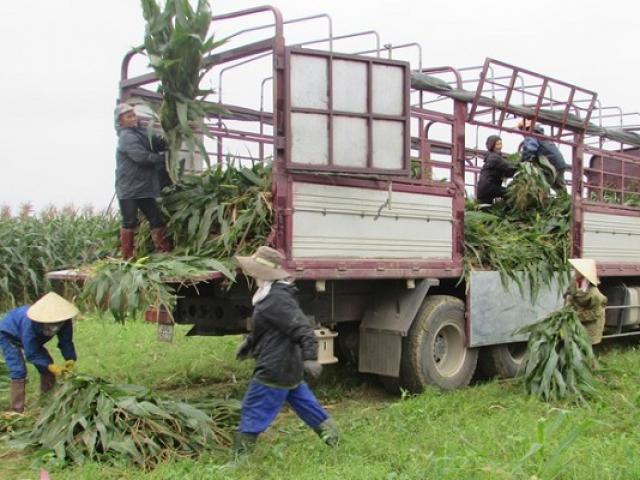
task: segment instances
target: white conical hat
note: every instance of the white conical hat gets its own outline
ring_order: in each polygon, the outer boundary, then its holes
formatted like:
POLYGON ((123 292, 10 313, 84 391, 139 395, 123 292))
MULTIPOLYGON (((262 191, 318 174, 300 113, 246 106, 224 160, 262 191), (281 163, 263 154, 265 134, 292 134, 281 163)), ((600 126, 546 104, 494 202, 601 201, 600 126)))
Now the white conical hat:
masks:
POLYGON ((597 275, 596 262, 592 259, 577 259, 570 259, 568 260, 571 265, 591 283, 594 285, 600 284, 597 275))
POLYGON ((49 292, 33 304, 27 311, 27 316, 33 321, 41 323, 54 323, 70 319, 76 316, 79 312, 76 306, 59 295, 54 292, 49 292))

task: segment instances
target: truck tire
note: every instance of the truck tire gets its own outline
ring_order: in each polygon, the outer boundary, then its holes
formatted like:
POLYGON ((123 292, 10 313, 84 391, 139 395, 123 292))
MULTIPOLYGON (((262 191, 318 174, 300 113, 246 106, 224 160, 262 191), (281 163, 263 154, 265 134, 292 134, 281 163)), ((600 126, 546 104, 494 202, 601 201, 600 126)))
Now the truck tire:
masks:
POLYGON ((518 342, 515 343, 496 345, 488 347, 482 352, 480 360, 480 369, 486 378, 492 378, 497 377, 503 379, 513 378, 519 375, 523 366, 526 353, 527 342, 518 342))
POLYGON ((478 358, 478 350, 466 348, 465 321, 465 310, 464 303, 456 297, 445 295, 433 295, 426 298, 420 308, 403 344, 401 368, 401 386, 414 394, 422 392, 427 385, 432 385, 444 390, 457 389, 468 385, 474 373, 478 358))

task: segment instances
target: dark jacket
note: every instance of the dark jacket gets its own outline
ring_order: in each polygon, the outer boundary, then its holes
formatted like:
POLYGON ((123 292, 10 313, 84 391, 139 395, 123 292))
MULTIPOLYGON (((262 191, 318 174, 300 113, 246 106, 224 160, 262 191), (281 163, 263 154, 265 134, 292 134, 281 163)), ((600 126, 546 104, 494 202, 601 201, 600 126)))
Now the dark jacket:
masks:
POLYGON ((292 388, 298 385, 303 379, 303 360, 317 360, 318 346, 311 323, 302 311, 295 297, 295 286, 276 282, 272 286, 268 296, 255 305, 251 321, 252 331, 247 340, 250 346, 252 355, 256 362, 254 372, 254 378, 258 381, 267 385, 292 388))
MULTIPOLYGON (((42 333, 41 325, 37 322, 33 322, 27 315, 28 306, 22 306, 9 311, 0 324, 0 337, 6 362, 11 374, 12 379, 26 378, 26 371, 20 350, 24 351, 25 358, 35 365, 39 372, 46 372, 49 364, 54 362, 44 345, 54 337, 46 336, 42 333)), ((58 346, 65 360, 78 360, 73 342, 73 334, 72 321, 68 319, 57 333, 58 341, 58 346)))
POLYGON ((122 199, 157 198, 160 194, 161 188, 160 173, 164 168, 164 154, 159 152, 167 149, 166 144, 160 136, 153 135, 150 143, 146 128, 138 127, 134 128, 123 128, 118 131, 118 145, 116 155, 116 179, 115 183, 117 198, 122 199))
POLYGON ((505 190, 502 186, 502 182, 504 178, 512 177, 515 173, 517 168, 506 161, 500 153, 494 152, 489 152, 485 155, 484 164, 481 170, 477 188, 477 199, 482 203, 491 204, 494 198, 504 196, 505 190))

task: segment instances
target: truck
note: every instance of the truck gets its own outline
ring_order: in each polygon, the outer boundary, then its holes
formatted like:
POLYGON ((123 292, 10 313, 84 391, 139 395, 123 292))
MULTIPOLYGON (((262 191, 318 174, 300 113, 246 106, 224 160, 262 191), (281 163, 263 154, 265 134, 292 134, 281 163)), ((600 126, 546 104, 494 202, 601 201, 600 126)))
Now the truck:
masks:
MULTIPOLYGON (((571 196, 571 256, 596 259, 602 292, 608 297, 605 338, 640 334, 640 189, 639 126, 631 123, 637 114, 610 115, 593 91, 492 58, 472 67, 423 66, 420 44, 381 45, 377 31, 334 35, 330 16, 324 14, 286 20, 272 5, 213 16, 213 26, 225 32, 226 43, 204 59, 202 80, 216 89, 205 101, 218 108, 206 119, 211 157, 222 163, 229 152, 244 161, 272 162, 274 227, 269 244, 286 255, 285 268, 294 274, 302 308, 319 328, 322 348, 330 350, 323 358, 334 361, 333 346, 340 362, 349 363, 360 372, 377 375, 384 385, 420 393, 429 384, 446 390, 468 386, 479 363, 490 373, 507 378, 517 374, 526 352, 526 336, 513 332, 537 321, 563 304, 559 285, 550 285, 533 300, 516 288, 504 288, 497 271, 475 271, 463 277, 465 198, 474 195, 483 156, 482 138, 493 133, 520 140, 517 120, 526 119, 545 128, 539 137, 558 144, 571 166, 566 188, 571 196), (285 29, 320 21, 328 28, 325 35, 293 44, 285 42, 285 29), (355 51, 343 46, 356 40, 373 44, 355 51)), ((181 287, 173 316, 176 323, 193 325, 188 335, 226 335, 246 332, 251 311, 251 289, 241 276, 230 288, 216 271, 194 285, 181 287)), ((158 80, 138 50, 131 50, 122 60, 119 99, 157 104, 162 99, 156 91, 158 80)), ((70 272, 57 272, 49 278, 74 279, 70 272)))

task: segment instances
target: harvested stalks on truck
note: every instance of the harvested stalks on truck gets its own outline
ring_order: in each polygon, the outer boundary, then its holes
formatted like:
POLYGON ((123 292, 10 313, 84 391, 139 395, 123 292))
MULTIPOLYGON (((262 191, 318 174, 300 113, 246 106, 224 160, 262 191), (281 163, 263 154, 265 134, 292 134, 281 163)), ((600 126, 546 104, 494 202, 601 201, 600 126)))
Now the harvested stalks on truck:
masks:
POLYGON ((592 372, 596 363, 592 348, 591 339, 571 306, 566 306, 560 310, 554 312, 540 322, 521 329, 518 333, 530 333, 524 367, 523 381, 526 392, 545 401, 559 400, 569 398, 584 401, 585 397, 594 392, 595 382, 592 372))
POLYGON ((67 379, 56 392, 30 432, 25 436, 26 445, 53 452, 59 460, 79 464, 88 461, 110 462, 122 460, 133 463, 142 468, 149 469, 170 458, 192 458, 207 450, 229 446, 231 442, 231 431, 238 421, 239 406, 236 401, 220 401, 210 404, 207 412, 186 403, 165 399, 154 394, 147 388, 135 385, 117 385, 98 378, 84 375, 76 375, 67 379))
POLYGON ((560 289, 569 280, 570 271, 567 260, 570 249, 570 196, 561 193, 557 196, 549 196, 550 186, 540 166, 525 162, 520 164, 512 182, 508 185, 506 198, 488 208, 483 208, 475 202, 467 202, 465 212, 465 275, 468 279, 470 272, 477 269, 498 271, 506 287, 508 279, 515 282, 523 294, 523 277, 529 281, 531 301, 535 301, 540 288, 551 284, 559 273, 560 289))
POLYGON ((232 281, 234 274, 224 263, 214 259, 189 256, 180 256, 173 254, 155 254, 132 261, 113 259, 99 261, 90 266, 89 278, 85 282, 82 295, 84 300, 99 311, 109 310, 116 320, 122 322, 129 315, 133 317, 149 307, 162 307, 172 314, 176 301, 176 285, 197 281, 198 277, 204 277, 211 271, 219 271, 232 281), (167 280, 174 282, 169 284, 167 280))
POLYGON ((257 162, 252 168, 238 167, 229 159, 226 165, 220 165, 197 174, 185 174, 177 184, 169 188, 162 200, 162 207, 169 219, 168 229, 178 250, 187 254, 224 259, 229 258, 236 254, 247 254, 265 242, 272 228, 273 215, 271 203, 271 166, 257 162))
POLYGON ((169 144, 170 153, 168 170, 173 180, 177 180, 179 169, 179 154, 184 145, 188 149, 189 158, 193 158, 196 151, 200 153, 205 161, 209 163, 207 151, 199 134, 207 134, 208 130, 204 122, 206 115, 221 109, 206 104, 200 100, 213 91, 200 89, 201 73, 204 57, 222 43, 207 36, 211 21, 211 11, 208 0, 199 0, 194 11, 187 0, 166 0, 163 10, 155 0, 142 0, 143 15, 146 22, 144 45, 150 64, 160 81, 159 92, 162 96, 162 103, 159 110, 159 121, 169 144))

